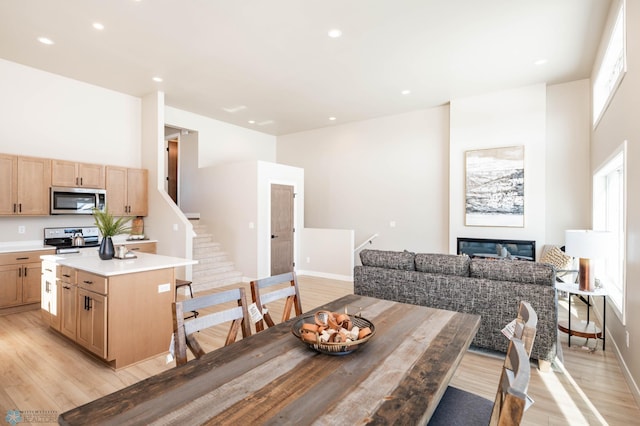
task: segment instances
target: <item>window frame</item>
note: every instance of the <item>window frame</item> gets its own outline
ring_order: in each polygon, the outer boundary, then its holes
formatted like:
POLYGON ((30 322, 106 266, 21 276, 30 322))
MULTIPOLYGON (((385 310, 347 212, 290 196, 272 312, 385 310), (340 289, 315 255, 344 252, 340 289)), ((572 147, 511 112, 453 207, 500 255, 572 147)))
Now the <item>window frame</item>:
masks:
MULTIPOLYGON (((595 130, 608 107, 623 79, 627 71, 626 8, 626 0, 621 0, 620 5, 616 14, 616 18, 609 34, 606 47, 597 71, 593 80, 592 91, 592 125, 595 130), (617 35, 621 37, 622 50, 621 57, 621 63, 618 70, 617 64, 618 60, 612 61, 614 54, 612 48, 617 35), (597 95, 602 91, 603 97, 597 95)), ((619 54, 614 57, 619 58, 619 54)))
POLYGON ((598 271, 603 271, 598 277, 606 288, 611 305, 616 315, 625 326, 626 324, 627 285, 626 272, 627 226, 627 142, 626 140, 593 172, 593 230, 609 231, 608 224, 609 217, 608 210, 610 206, 607 202, 607 177, 622 167, 621 178, 620 210, 619 215, 621 229, 617 235, 619 260, 618 268, 620 268, 618 277, 620 281, 619 286, 612 282, 612 278, 607 272, 607 263, 602 261, 597 262, 598 271))

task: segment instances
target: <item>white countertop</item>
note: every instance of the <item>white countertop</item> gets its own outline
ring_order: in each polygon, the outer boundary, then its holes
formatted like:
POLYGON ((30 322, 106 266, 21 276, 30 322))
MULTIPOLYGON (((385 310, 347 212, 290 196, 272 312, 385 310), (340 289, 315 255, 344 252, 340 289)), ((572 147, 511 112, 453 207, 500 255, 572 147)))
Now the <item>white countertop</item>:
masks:
POLYGON ((137 258, 133 259, 119 259, 115 258, 108 260, 104 260, 100 259, 96 251, 86 251, 79 253, 48 255, 40 256, 43 261, 51 261, 57 264, 97 274, 105 277, 141 272, 191 265, 199 263, 195 260, 145 253, 136 253, 137 258))
POLYGON ((45 250, 49 249, 55 251, 55 247, 51 246, 46 246, 40 241, 26 241, 22 242, 8 242, 0 243, 0 254, 2 253, 19 252, 30 251, 45 250))

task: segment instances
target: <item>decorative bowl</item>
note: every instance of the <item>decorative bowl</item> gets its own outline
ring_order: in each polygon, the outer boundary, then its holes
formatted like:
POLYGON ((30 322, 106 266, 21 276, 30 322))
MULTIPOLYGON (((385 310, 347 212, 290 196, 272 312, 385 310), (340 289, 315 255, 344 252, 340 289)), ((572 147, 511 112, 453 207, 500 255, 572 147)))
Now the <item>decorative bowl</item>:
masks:
POLYGON ((372 332, 361 339, 351 341, 339 342, 320 342, 319 337, 317 341, 312 343, 302 339, 302 334, 301 329, 304 324, 316 324, 315 315, 308 315, 300 318, 294 322, 291 328, 292 334, 311 349, 324 354, 335 355, 345 355, 351 353, 364 344, 375 334, 375 327, 372 322, 360 316, 348 315, 353 325, 362 329, 368 327, 372 332))

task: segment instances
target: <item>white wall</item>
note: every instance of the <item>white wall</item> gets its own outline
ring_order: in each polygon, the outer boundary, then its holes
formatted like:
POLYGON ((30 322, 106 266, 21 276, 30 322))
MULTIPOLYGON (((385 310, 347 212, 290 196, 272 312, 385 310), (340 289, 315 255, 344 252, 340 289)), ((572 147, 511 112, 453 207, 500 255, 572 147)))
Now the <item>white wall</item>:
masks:
MULTIPOLYGON (((628 377, 631 389, 640 404, 640 218, 640 121, 637 113, 640 109, 640 31, 640 2, 626 1, 627 17, 626 23, 627 37, 627 72, 615 95, 592 134, 591 157, 591 171, 594 171, 627 139, 627 182, 626 195, 627 199, 626 226, 627 241, 626 252, 626 305, 627 321, 624 325, 609 307, 607 317, 607 328, 622 362, 623 371, 628 377), (626 345, 626 333, 629 333, 629 346, 626 345)), ((610 13, 609 23, 605 34, 609 34, 613 17, 610 13)), ((614 1, 611 10, 616 12, 619 1, 614 1)), ((602 57, 603 39, 598 57, 602 57)), ((597 61, 594 70, 599 67, 597 61)))
MULTIPOLYGON (((164 95, 161 91, 147 95, 143 98, 142 119, 142 148, 143 158, 142 167, 148 169, 148 196, 149 210, 152 214, 145 218, 145 233, 158 240, 157 247, 158 254, 187 258, 192 258, 192 226, 165 191, 165 165, 167 156, 164 147, 164 95)), ((179 278, 191 279, 191 267, 179 268, 175 275, 179 278)))
POLYGON ((351 229, 355 231, 355 246, 376 233, 381 234, 369 248, 431 252, 444 252, 447 248, 448 206, 448 138, 449 116, 447 106, 330 127, 278 137, 277 162, 303 168, 305 175, 305 226, 311 228, 351 229), (396 226, 390 227, 392 220, 396 226))
POLYGON ((538 251, 545 242, 546 180, 546 148, 545 144, 546 90, 544 85, 536 85, 527 87, 451 101, 450 120, 451 125, 449 155, 449 253, 456 253, 457 237, 536 240, 538 251), (524 210, 525 220, 524 227, 485 227, 465 225, 465 151, 501 147, 524 146, 525 174, 525 203, 524 210))
POLYGON ((298 266, 298 274, 303 275, 309 275, 345 281, 353 281, 354 258, 353 253, 355 247, 353 230, 303 228, 301 235, 301 254, 298 266))
POLYGON ((201 189, 201 196, 192 205, 193 209, 200 213, 200 221, 208 227, 214 237, 214 241, 221 243, 223 251, 228 253, 230 260, 234 262, 236 269, 249 277, 254 277, 257 273, 258 254, 257 237, 258 208, 257 169, 255 160, 236 163, 230 163, 198 169, 197 180, 191 184, 201 189), (250 223, 254 223, 254 228, 250 228, 250 223))
MULTIPOLYGON (((141 99, 0 59, 0 152, 4 153, 133 167, 141 167, 141 99)), ((86 225, 93 224, 93 217, 67 216, 47 216, 34 218, 22 217, 18 218, 0 217, 0 241, 43 241, 43 227, 86 225), (26 234, 17 234, 18 225, 26 226, 26 234)))
POLYGON ((546 121, 547 125, 546 160, 546 243, 563 246, 566 229, 590 229, 591 213, 590 132, 590 80, 582 80, 563 84, 547 86, 547 102, 546 121))
POLYGON ((179 128, 194 130, 198 132, 198 167, 207 167, 227 163, 232 163, 255 160, 275 162, 275 137, 273 136, 219 121, 193 113, 166 106, 165 111, 166 125, 179 128))
MULTIPOLYGON (((199 188, 206 188, 206 195, 199 198, 193 206, 201 215, 201 222, 209 227, 214 236, 214 240, 222 244, 223 249, 234 263, 237 270, 243 273, 245 281, 270 276, 270 189, 272 183, 292 185, 296 196, 294 208, 294 222, 296 229, 301 230, 304 226, 304 172, 299 168, 259 161, 247 161, 202 168, 198 170, 197 179, 193 184, 199 188)), ((294 260, 299 257, 300 244, 299 237, 296 232, 294 260)))

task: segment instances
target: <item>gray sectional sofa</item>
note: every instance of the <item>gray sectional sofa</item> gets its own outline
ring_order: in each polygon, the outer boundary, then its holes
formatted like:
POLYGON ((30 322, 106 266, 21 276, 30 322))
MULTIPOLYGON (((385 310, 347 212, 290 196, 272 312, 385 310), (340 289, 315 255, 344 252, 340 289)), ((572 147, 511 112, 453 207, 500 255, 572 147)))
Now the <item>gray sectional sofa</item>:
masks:
POLYGON ((407 251, 403 252, 372 250, 363 250, 360 255, 362 265, 354 268, 354 290, 356 294, 431 307, 481 315, 481 326, 471 346, 498 351, 506 352, 508 341, 502 333, 502 328, 516 317, 519 303, 523 299, 531 303, 538 316, 537 333, 531 356, 537 360, 552 362, 556 356, 557 344, 557 298, 555 288, 555 270, 553 266, 536 262, 512 260, 490 260, 472 259, 465 255, 460 256, 444 254, 415 254, 407 251))

